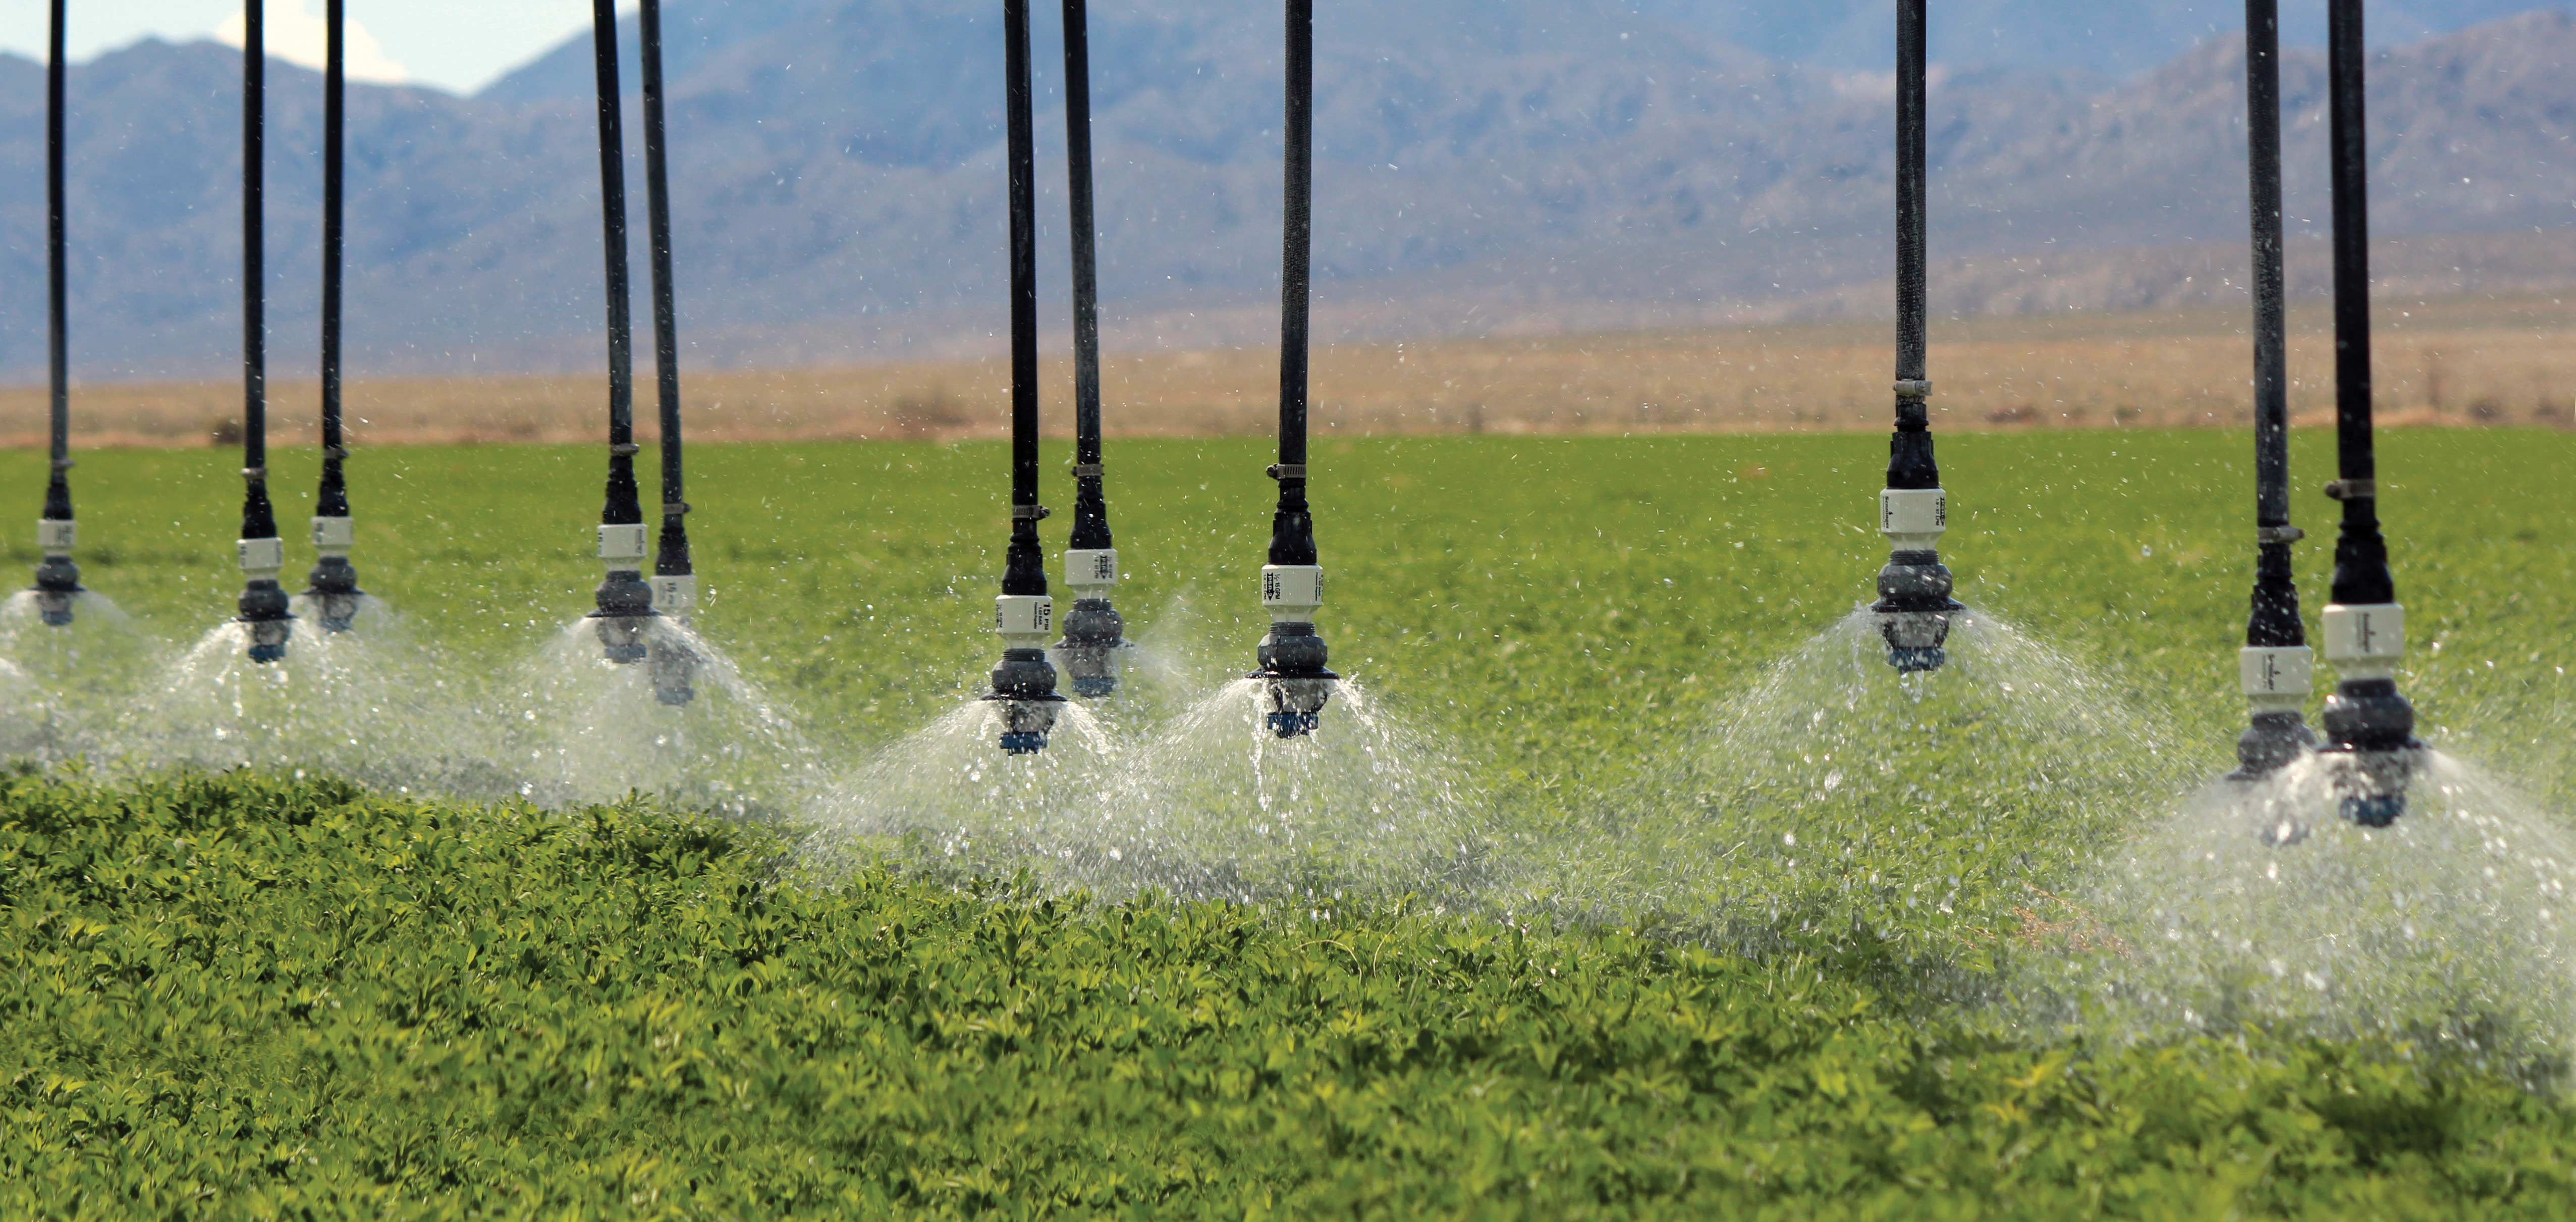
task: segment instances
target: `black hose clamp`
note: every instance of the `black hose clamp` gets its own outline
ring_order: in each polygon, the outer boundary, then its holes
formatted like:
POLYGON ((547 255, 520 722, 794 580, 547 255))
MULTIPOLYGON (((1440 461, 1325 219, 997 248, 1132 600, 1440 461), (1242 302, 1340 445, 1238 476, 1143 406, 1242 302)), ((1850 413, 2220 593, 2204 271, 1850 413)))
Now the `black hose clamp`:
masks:
POLYGON ((1933 392, 1933 383, 1927 379, 1899 380, 1892 385, 1896 394, 1902 397, 1917 399, 1929 399, 1933 392))
POLYGON ((259 481, 264 481, 267 473, 266 468, 262 467, 246 467, 241 470, 241 474, 246 480, 259 481))
POLYGON ((1025 520, 1034 521, 1043 520, 1051 516, 1051 511, 1043 506, 1033 505, 1013 505, 1011 517, 1015 521, 1025 520))
POLYGON ((641 446, 631 442, 615 444, 610 447, 610 452, 613 457, 630 457, 640 453, 641 446))
POLYGON ((2283 544, 2294 543, 2305 538, 2305 532, 2294 526, 2265 526, 2258 528, 2256 534, 2258 544, 2283 544))
POLYGON ((349 457, 349 451, 343 446, 324 446, 323 455, 326 459, 336 460, 344 460, 349 457))
POLYGON ((1307 479, 1307 466, 1303 464, 1274 464, 1267 468, 1267 475, 1276 481, 1284 481, 1292 479, 1303 480, 1307 479))
POLYGON ((2375 499, 2375 479, 2338 479, 2327 484, 2324 489, 2325 495, 2334 500, 2343 501, 2358 499, 2375 499))
POLYGON ((1104 473, 1102 464, 1096 463, 1076 464, 1071 467, 1071 474, 1078 479, 1095 479, 1102 478, 1104 473))
POLYGON ((68 458, 52 459, 50 466, 52 471, 59 473, 68 471, 77 465, 75 461, 68 458))

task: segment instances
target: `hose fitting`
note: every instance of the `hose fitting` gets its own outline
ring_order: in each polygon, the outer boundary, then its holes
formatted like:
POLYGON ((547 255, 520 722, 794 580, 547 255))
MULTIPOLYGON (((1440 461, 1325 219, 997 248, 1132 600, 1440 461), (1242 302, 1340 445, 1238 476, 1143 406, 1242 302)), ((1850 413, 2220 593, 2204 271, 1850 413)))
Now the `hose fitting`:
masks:
POLYGON ((1124 647, 1123 620, 1114 607, 1111 597, 1119 577, 1118 554, 1114 548, 1087 549, 1077 548, 1065 552, 1065 584, 1075 597, 1063 624, 1064 634, 1059 644, 1075 694, 1088 700, 1114 695, 1120 680, 1120 655, 1124 647))
POLYGON ((2250 726, 2238 739, 2239 770, 2229 775, 2230 781, 2251 782, 2266 778, 2316 747, 2317 737, 2306 724, 2301 710, 2312 691, 2313 651, 2305 645, 2284 647, 2246 647, 2240 651, 2240 682, 2251 712, 2250 726))
POLYGON ((250 640, 248 656, 253 663, 268 664, 284 660, 293 624, 288 597, 277 580, 284 566, 283 540, 273 536, 237 540, 237 559, 247 582, 237 604, 238 620, 247 627, 250 640))
POLYGON ((1328 650, 1312 621, 1323 602, 1323 571, 1319 565, 1272 565, 1262 569, 1262 602, 1272 621, 1269 632, 1258 643, 1256 656, 1260 669, 1247 676, 1261 682, 1266 727, 1282 740, 1308 736, 1320 726, 1320 714, 1329 701, 1338 676, 1326 669, 1328 650))
POLYGON ((603 524, 597 527, 599 555, 606 573, 596 592, 596 607, 588 618, 595 620, 595 631, 608 661, 622 666, 645 660, 649 653, 645 643, 650 620, 656 617, 652 591, 641 575, 646 554, 647 528, 641 523, 629 524, 603 524))
POLYGON ((81 592, 78 569, 72 558, 77 536, 76 522, 70 519, 44 518, 38 522, 38 540, 41 559, 35 571, 33 589, 41 620, 48 626, 63 627, 72 624, 75 597, 81 592))
POLYGON ((2404 614, 2400 604, 2329 605, 2323 615, 2327 659, 2337 670, 2339 686, 2325 701, 2323 720, 2330 742, 2320 753, 2340 757, 2333 779, 2342 816, 2365 827, 2385 828, 2405 813, 2407 789, 2425 751, 2415 736, 2415 711, 2395 687, 2395 668, 2404 655, 2404 614))
POLYGON ((1004 644, 1004 655, 991 674, 992 689, 985 699, 1001 704, 1004 723, 999 745, 1010 756, 1041 753, 1067 699, 1056 691, 1056 673, 1045 652, 1047 640, 1053 633, 1052 597, 1045 595, 1003 595, 997 597, 996 629, 1004 644))
POLYGON ((311 519, 312 539, 318 558, 308 577, 306 595, 324 631, 335 634, 351 629, 363 595, 357 584, 356 572, 348 557, 354 543, 353 519, 344 516, 316 516, 311 519))
POLYGON ((1946 529, 1946 492, 1938 487, 1918 489, 1888 488, 1881 492, 1881 530, 1891 544, 1890 561, 1878 575, 1877 588, 1882 599, 1871 608, 1877 614, 1889 664, 1903 674, 1936 671, 1947 663, 1945 647, 1954 614, 1966 608, 1952 598, 1953 576, 1938 558, 1937 543, 1946 529))

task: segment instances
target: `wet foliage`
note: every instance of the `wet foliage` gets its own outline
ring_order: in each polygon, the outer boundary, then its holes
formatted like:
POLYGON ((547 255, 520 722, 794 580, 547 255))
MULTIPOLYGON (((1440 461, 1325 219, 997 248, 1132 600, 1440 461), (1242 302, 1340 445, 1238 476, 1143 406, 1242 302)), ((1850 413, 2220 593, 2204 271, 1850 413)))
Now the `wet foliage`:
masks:
POLYGON ((1386 907, 1285 914, 1145 897, 1105 910, 994 885, 963 891, 869 870, 830 886, 798 885, 776 839, 744 826, 629 806, 558 813, 370 798, 352 786, 232 774, 117 787, 21 775, 0 785, 0 1209, 16 1216, 965 1216, 1698 1216, 1749 1213, 1870 1217, 2239 1214, 2566 1216, 2576 1118, 2506 1083, 2391 1045, 2229 1037, 2122 1050, 2018 1046, 1853 983, 1864 951, 1753 962, 1617 930, 1559 934, 1386 907))

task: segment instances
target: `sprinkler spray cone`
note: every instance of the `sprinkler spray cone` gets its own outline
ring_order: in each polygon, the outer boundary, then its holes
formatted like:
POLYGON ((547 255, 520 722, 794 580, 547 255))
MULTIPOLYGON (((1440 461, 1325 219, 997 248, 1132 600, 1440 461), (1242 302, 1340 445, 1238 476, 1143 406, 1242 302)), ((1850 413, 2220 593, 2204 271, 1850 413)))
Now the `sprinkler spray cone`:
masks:
POLYGON ((1263 606, 1272 618, 1271 628, 1256 647, 1260 669, 1248 676, 1260 681, 1267 728, 1281 740, 1307 736, 1319 727, 1321 712, 1328 703, 1338 677, 1327 669, 1327 646, 1311 621, 1322 603, 1323 573, 1318 565, 1269 565, 1262 570, 1263 606))
POLYGON ((1115 549, 1076 549, 1065 552, 1066 582, 1075 599, 1063 622, 1064 636, 1058 646, 1075 693, 1088 700, 1114 695, 1120 680, 1120 654, 1124 648, 1123 623, 1110 598, 1118 577, 1118 558, 1115 549))
MULTIPOLYGON (((1937 671, 1947 662, 1945 647, 1954 614, 1966 608, 1951 597, 1954 579, 1937 555, 1937 542, 1946 528, 1946 494, 1941 488, 1890 488, 1881 493, 1881 526, 1891 545, 1890 561, 1878 576, 1877 587, 1882 599, 1871 608, 1877 614, 1889 664, 1904 674, 1937 671)), ((1931 443, 1927 434, 1898 434, 1900 452, 1908 436, 1918 437, 1927 453, 1931 443)))
POLYGON ((334 634, 351 630, 363 595, 358 588, 356 570, 348 558, 354 542, 354 527, 351 517, 343 516, 315 516, 311 521, 313 543, 318 554, 309 576, 305 594, 323 630, 334 634))
POLYGON ((596 608, 590 615, 607 660, 620 666, 646 660, 648 651, 645 643, 650 620, 656 617, 651 588, 640 575, 646 551, 646 527, 640 523, 628 524, 604 524, 598 527, 599 554, 607 572, 596 591, 596 608))

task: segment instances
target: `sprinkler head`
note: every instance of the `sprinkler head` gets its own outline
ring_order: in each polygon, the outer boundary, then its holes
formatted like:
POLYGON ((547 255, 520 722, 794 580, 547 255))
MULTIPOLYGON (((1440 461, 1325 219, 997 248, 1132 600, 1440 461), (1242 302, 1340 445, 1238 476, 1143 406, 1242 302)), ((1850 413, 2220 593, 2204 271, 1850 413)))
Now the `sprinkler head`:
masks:
POLYGON ((357 574, 347 555, 354 542, 353 523, 347 516, 317 516, 312 519, 312 539, 319 556, 308 577, 306 595, 324 632, 335 634, 351 630, 363 596, 357 585, 357 574))
POLYGON ((1952 598, 1953 576, 1938 558, 1937 543, 1946 528, 1946 493, 1940 489, 1890 489, 1881 493, 1881 528, 1892 545, 1890 560, 1876 579, 1881 601, 1873 605, 1886 646, 1888 663, 1901 673, 1922 673, 1939 670, 1947 661, 1945 647, 1954 614, 1967 609, 1952 598))
POLYGON ((1320 727, 1320 714, 1329 701, 1339 677, 1325 668, 1327 652, 1325 643, 1312 624, 1277 622, 1258 645, 1257 658, 1262 668, 1247 676, 1261 682, 1266 726, 1277 737, 1284 740, 1308 736, 1320 727))
POLYGON ((237 555, 247 583, 237 602, 238 621, 246 625, 250 639, 248 656, 253 663, 268 664, 284 660, 293 624, 288 597, 276 578, 283 566, 283 541, 272 537, 240 539, 237 543, 237 555))
POLYGON ((2312 690, 2313 651, 2303 645, 2286 646, 2249 646, 2240 651, 2240 680, 2250 708, 2250 725, 2237 742, 2239 768, 2226 779, 2242 784, 2260 782, 2316 748, 2318 738, 2305 722, 2300 708, 2312 690))
POLYGON ((998 745, 1008 755, 1032 755, 1043 751, 1066 698, 1055 691, 1056 674, 1042 649, 1009 648, 991 674, 992 690, 983 699, 1000 704, 1004 722, 998 745))
POLYGON ((1064 638, 1057 644, 1076 695, 1090 700, 1114 695, 1120 680, 1120 654, 1124 647, 1122 619, 1112 604, 1110 597, 1118 578, 1118 561, 1115 549, 1069 549, 1065 554, 1066 583, 1076 597, 1063 623, 1064 638))
MULTIPOLYGON (((649 634, 649 667, 657 702, 668 707, 684 707, 694 700, 694 674, 701 660, 683 636, 667 631, 649 634)), ((684 623, 695 606, 695 580, 693 574, 657 574, 650 582, 654 609, 673 624, 684 623)))
POLYGON ((624 666, 647 660, 646 638, 650 620, 656 617, 651 588, 640 575, 645 554, 646 526, 636 524, 603 524, 598 527, 599 554, 606 568, 604 579, 595 591, 595 609, 590 615, 607 661, 624 666))
POLYGON ((2320 752, 2338 758, 2333 779, 2342 816, 2365 827, 2386 828, 2406 812, 2406 791, 2426 749, 2414 736, 2415 711, 2397 689, 2393 671, 2403 655, 2404 619, 2402 607, 2393 603, 2330 606, 2323 613, 2327 656, 2337 667, 2342 681, 2325 702, 2323 721, 2329 743, 2320 752))
POLYGON ((1004 724, 998 745, 1009 755, 1027 755, 1041 752, 1067 698, 1057 692, 1057 674, 1046 655, 1045 642, 1052 633, 1052 599, 1046 595, 1004 595, 997 598, 997 631, 1006 645, 1000 661, 991 673, 991 690, 983 699, 1001 704, 1004 724))
POLYGON ((70 519, 49 519, 39 521, 40 562, 35 571, 34 591, 41 621, 48 626, 65 627, 73 622, 74 599, 81 589, 77 567, 70 555, 76 541, 76 525, 70 519))

